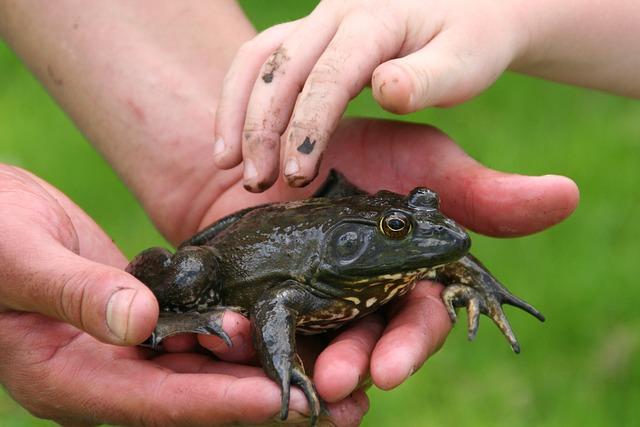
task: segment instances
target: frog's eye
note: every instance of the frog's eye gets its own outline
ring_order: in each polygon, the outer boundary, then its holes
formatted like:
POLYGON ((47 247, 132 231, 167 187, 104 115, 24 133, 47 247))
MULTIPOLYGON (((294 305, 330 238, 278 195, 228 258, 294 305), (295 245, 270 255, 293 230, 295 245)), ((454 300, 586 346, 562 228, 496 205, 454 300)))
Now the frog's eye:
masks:
POLYGON ((404 214, 400 212, 393 212, 386 215, 380 220, 379 227, 382 233, 389 238, 394 239, 400 239, 405 237, 410 232, 412 227, 410 219, 404 214))

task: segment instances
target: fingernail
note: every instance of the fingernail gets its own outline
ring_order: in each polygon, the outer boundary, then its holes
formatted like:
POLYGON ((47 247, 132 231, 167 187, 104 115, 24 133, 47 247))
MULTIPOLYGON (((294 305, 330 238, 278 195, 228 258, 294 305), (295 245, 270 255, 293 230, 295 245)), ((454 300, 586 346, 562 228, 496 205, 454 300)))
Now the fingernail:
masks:
POLYGON ((288 176, 290 176, 296 174, 300 169, 299 164, 296 158, 289 158, 286 163, 285 165, 284 174, 288 176))
POLYGON ((217 156, 221 154, 225 151, 226 147, 226 145, 224 141, 221 137, 218 137, 215 142, 214 145, 214 156, 217 156))
POLYGON ((415 366, 412 365, 410 369, 402 381, 403 382, 405 381, 415 373, 415 366))
POLYGON ((112 294, 107 304, 106 317, 107 325, 112 334, 122 341, 126 341, 129 323, 129 319, 131 312, 130 308, 133 304, 137 291, 134 289, 125 288, 117 291, 112 294))
POLYGON ((258 173, 258 172, 253 161, 247 158, 244 162, 244 181, 247 182, 252 180, 257 177, 258 173))

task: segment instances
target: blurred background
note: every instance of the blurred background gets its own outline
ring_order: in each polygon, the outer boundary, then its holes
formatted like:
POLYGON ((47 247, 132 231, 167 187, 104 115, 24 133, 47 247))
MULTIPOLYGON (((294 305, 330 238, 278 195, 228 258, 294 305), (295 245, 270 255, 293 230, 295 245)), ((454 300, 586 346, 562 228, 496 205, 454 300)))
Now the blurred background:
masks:
MULTIPOLYGON (((484 317, 476 342, 467 342, 464 327, 455 328, 442 350, 404 384, 391 392, 370 389, 371 409, 365 419, 364 426, 570 426, 637 425, 640 396, 640 287, 637 274, 640 252, 640 102, 514 75, 506 75, 482 96, 462 106, 448 109, 431 109, 399 119, 432 124, 444 130, 470 154, 484 164, 500 170, 537 175, 552 173, 567 175, 577 182, 581 191, 581 205, 570 219, 544 233, 526 238, 498 240, 474 235, 474 253, 516 294, 538 307, 549 319, 543 324, 515 309, 506 309, 523 348, 521 355, 513 355, 496 328, 484 317)), ((61 189, 85 210, 109 233, 130 258, 142 248, 165 243, 131 195, 7 47, 0 42, 0 161, 28 169, 61 189)), ((312 9, 315 1, 290 0, 274 2, 241 2, 258 29, 302 16, 312 9)), ((0 391, 0 426, 49 426, 53 423, 35 419, 0 391)), ((348 115, 398 118, 379 109, 367 90, 351 103, 348 115)))

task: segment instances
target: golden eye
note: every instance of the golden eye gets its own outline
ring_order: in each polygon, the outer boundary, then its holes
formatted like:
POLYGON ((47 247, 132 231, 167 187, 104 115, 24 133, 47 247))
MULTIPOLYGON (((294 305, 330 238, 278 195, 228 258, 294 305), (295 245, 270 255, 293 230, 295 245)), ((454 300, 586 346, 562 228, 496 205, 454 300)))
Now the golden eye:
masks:
POLYGON ((398 212, 392 212, 382 218, 379 225, 382 233, 386 236, 393 239, 400 239, 406 236, 411 230, 411 223, 408 217, 402 213, 398 212))

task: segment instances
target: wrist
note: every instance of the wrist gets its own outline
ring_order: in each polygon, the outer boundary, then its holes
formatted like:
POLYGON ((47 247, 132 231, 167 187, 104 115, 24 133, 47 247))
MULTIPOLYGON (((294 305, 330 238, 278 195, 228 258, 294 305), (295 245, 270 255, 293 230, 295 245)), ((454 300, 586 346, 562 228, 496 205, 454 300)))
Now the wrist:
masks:
POLYGON ((539 16, 536 16, 536 6, 527 0, 511 2, 507 18, 511 25, 509 29, 510 34, 515 34, 512 55, 508 68, 513 71, 523 72, 534 64, 539 61, 540 51, 544 49, 540 46, 544 44, 541 38, 541 30, 542 24, 539 16))
POLYGON ((212 152, 214 115, 224 74, 238 47, 256 33, 234 1, 205 3, 195 0, 162 3, 94 2, 78 11, 75 2, 62 1, 52 10, 36 2, 26 0, 13 8, 0 8, 0 22, 5 22, 7 41, 29 67, 96 148, 114 168, 141 202, 162 233, 173 242, 196 230, 198 213, 199 195, 213 174, 212 152))

